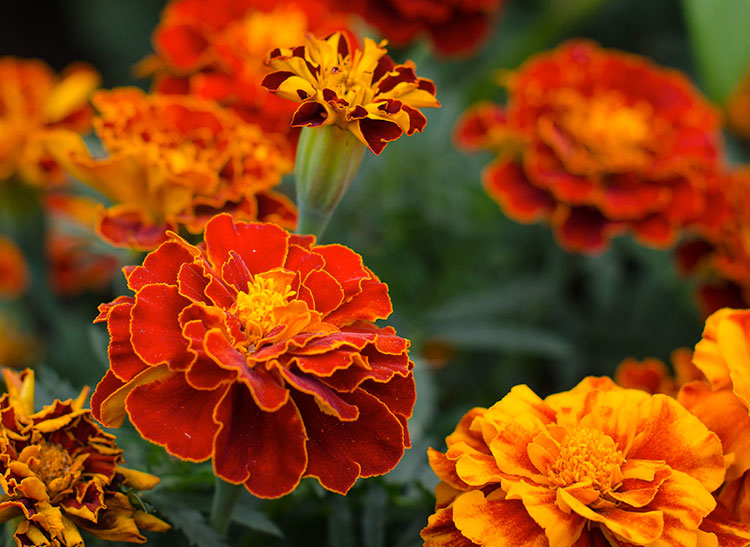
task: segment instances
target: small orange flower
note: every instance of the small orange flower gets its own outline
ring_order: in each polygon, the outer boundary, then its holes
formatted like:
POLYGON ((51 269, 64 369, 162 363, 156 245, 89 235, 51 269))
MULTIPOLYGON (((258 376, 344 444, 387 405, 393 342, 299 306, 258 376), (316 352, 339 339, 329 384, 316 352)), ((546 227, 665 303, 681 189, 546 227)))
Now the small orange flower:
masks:
POLYGON ((27 289, 29 282, 29 273, 25 258, 20 250, 14 242, 0 235, 0 298, 14 298, 19 296, 27 289))
POLYGON ((289 121, 295 108, 288 102, 270 95, 259 84, 269 70, 265 63, 267 52, 276 46, 292 46, 302 41, 308 32, 325 34, 348 27, 348 18, 330 13, 321 0, 174 0, 168 4, 153 35, 156 56, 147 59, 139 65, 143 74, 154 73, 154 91, 185 94, 216 100, 231 108, 247 121, 260 125, 265 130, 287 134, 290 130, 289 121))
POLYGON ((193 246, 175 236, 147 256, 142 266, 126 269, 127 281, 135 296, 122 296, 100 307, 98 321, 108 322, 110 368, 91 398, 94 415, 108 426, 120 426, 127 415, 143 437, 183 460, 200 461, 212 458, 215 475, 262 497, 279 497, 292 491, 303 476, 315 476, 325 488, 345 494, 358 478, 384 474, 394 467, 410 444, 406 423, 416 399, 407 340, 397 336, 393 328, 375 326, 374 321, 388 317, 392 309, 386 286, 363 264, 360 256, 342 245, 315 245, 313 236, 290 235, 273 224, 234 223, 228 214, 220 214, 206 224, 204 244, 193 246))
POLYGON ((729 128, 739 136, 744 138, 750 140, 750 65, 741 79, 733 89, 727 101, 726 106, 727 124, 729 128))
POLYGON ((379 44, 366 38, 363 50, 352 50, 348 39, 343 33, 335 33, 323 40, 307 35, 306 45, 289 49, 276 48, 269 55, 268 63, 275 71, 265 77, 262 86, 279 96, 301 103, 292 117, 292 127, 316 127, 334 124, 352 133, 375 154, 379 154, 388 142, 395 140, 404 134, 411 135, 415 132, 421 132, 426 124, 426 119, 419 109, 426 107, 439 107, 434 83, 430 80, 416 77, 414 64, 410 61, 398 66, 387 55, 385 40, 379 44))
POLYGON ((76 547, 83 545, 79 527, 104 540, 143 543, 146 539, 139 530, 165 531, 170 526, 154 516, 133 507, 123 488, 150 489, 160 481, 156 476, 121 467, 122 452, 115 443, 115 437, 101 430, 91 416, 91 411, 81 408, 89 390, 84 390, 76 400, 57 401, 34 414, 34 373, 28 369, 20 374, 3 369, 8 392, 0 398, 0 486, 5 494, 0 502, 0 520, 6 521, 15 517, 21 517, 14 535, 18 547, 43 546, 76 547))
POLYGON ((407 45, 419 35, 428 33, 437 51, 447 55, 458 55, 472 52, 482 43, 491 29, 497 16, 505 4, 505 0, 425 0, 417 2, 410 0, 328 0, 335 8, 361 14, 364 19, 379 30, 393 43, 400 46, 407 45))
POLYGON ((711 494, 724 479, 724 460, 719 438, 669 396, 619 388, 610 379, 589 377, 571 390, 542 399, 525 386, 518 386, 490 409, 474 408, 461 420, 455 432, 446 439, 448 447, 445 453, 429 449, 430 464, 442 481, 436 488, 437 510, 421 533, 427 547, 471 545, 529 547, 694 545, 708 534, 698 530, 703 520, 716 506, 711 494))
POLYGON ((293 204, 285 197, 272 189, 291 168, 285 144, 265 135, 258 127, 244 123, 233 114, 209 101, 173 95, 148 95, 134 88, 123 88, 112 91, 96 93, 93 100, 100 113, 94 120, 95 130, 110 154, 106 159, 93 159, 78 135, 58 131, 49 137, 49 148, 61 164, 76 177, 97 189, 115 202, 99 219, 97 230, 104 239, 114 245, 150 251, 167 239, 166 232, 183 226, 190 232, 199 234, 209 217, 221 211, 231 212, 239 220, 272 220, 289 227, 295 224, 293 204))
POLYGON ((633 389, 640 389, 653 394, 660 393, 675 396, 683 384, 695 380, 703 379, 703 375, 692 362, 692 350, 685 348, 680 348, 673 351, 671 355, 671 362, 674 375, 670 372, 666 365, 660 360, 655 358, 647 358, 640 362, 633 358, 626 359, 618 365, 614 378, 616 383, 622 387, 633 389))
POLYGON ((607 247, 609 237, 630 229, 642 243, 657 247, 669 246, 683 228, 704 223, 720 150, 718 116, 686 78, 677 72, 660 68, 638 56, 601 49, 591 42, 573 41, 527 61, 509 80, 509 103, 504 110, 484 104, 466 113, 458 128, 458 142, 467 148, 488 148, 500 154, 483 174, 485 188, 508 216, 521 222, 544 220, 551 224, 561 245, 573 251, 598 252, 607 247))
POLYGON ((42 145, 45 130, 65 128, 82 134, 90 129, 91 110, 88 104, 88 97, 99 84, 99 75, 91 68, 82 64, 71 65, 58 78, 47 64, 38 60, 24 60, 11 57, 0 57, 0 181, 17 175, 26 182, 44 185, 63 182, 64 174, 42 145))

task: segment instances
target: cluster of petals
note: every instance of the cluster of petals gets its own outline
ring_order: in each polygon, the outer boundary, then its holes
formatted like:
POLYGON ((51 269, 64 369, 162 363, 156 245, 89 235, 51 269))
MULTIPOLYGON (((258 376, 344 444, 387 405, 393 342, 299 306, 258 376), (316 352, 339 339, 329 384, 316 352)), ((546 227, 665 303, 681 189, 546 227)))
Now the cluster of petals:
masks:
POLYGON ((723 307, 744 307, 750 304, 750 220, 750 165, 735 170, 723 171, 717 174, 721 190, 712 204, 713 215, 716 219, 710 227, 701 230, 695 238, 683 242, 677 249, 676 257, 681 270, 697 279, 699 286, 698 290, 699 302, 707 315, 723 307))
POLYGON ((100 114, 94 118, 95 131, 110 155, 105 158, 94 158, 80 137, 74 133, 59 131, 49 134, 46 145, 61 165, 75 177, 97 189, 115 203, 101 214, 97 224, 98 234, 112 245, 150 251, 167 239, 166 232, 182 226, 192 233, 200 233, 208 218, 221 211, 231 212, 237 219, 273 221, 289 227, 296 223, 293 203, 273 189, 291 168, 286 143, 265 135, 259 127, 244 122, 227 110, 210 101, 177 95, 148 95, 135 88, 121 88, 95 94, 93 101, 100 114))
POLYGON ((0 298, 12 298, 20 296, 27 289, 29 282, 29 273, 27 264, 24 256, 22 252, 19 248, 12 240, 0 235, 0 298))
POLYGON ((348 17, 331 13, 322 0, 174 0, 166 6, 152 39, 156 54, 140 64, 141 73, 154 75, 154 90, 166 93, 188 94, 218 101, 231 108, 246 120, 262 126, 265 130, 287 134, 290 130, 289 121, 294 108, 288 102, 268 94, 259 84, 269 70, 265 64, 266 54, 275 47, 297 45, 308 32, 325 34, 348 28, 348 17))
POLYGON ((50 192, 45 198, 44 203, 47 219, 47 230, 45 236, 45 252, 48 263, 48 280, 55 292, 64 297, 70 297, 86 291, 98 291, 107 286, 119 269, 120 261, 109 245, 103 245, 96 235, 95 229, 101 207, 98 202, 88 197, 59 192, 50 192))
POLYGON ((27 183, 46 186, 62 183, 65 178, 64 173, 43 147, 43 135, 48 130, 65 129, 85 134, 89 129, 92 112, 88 102, 89 96, 99 84, 99 76, 91 67, 81 64, 72 65, 57 76, 47 64, 39 60, 28 60, 11 57, 0 57, 0 181, 16 176, 27 183))
POLYGON ((394 44, 398 46, 406 45, 422 35, 428 34, 437 52, 448 55, 459 55, 473 52, 486 38, 506 0, 424 0, 416 2, 412 0, 327 0, 337 9, 359 14, 394 44))
MULTIPOLYGON (((489 409, 475 408, 467 413, 447 440, 447 452, 429 450, 430 465, 441 480, 436 489, 436 510, 421 533, 427 547, 484 545, 491 546, 538 547, 718 545, 716 532, 698 529, 717 503, 711 493, 723 483, 725 468, 720 439, 671 397, 618 387, 610 379, 588 377, 571 390, 541 399, 525 385, 518 386, 489 409)), ((732 534, 722 529, 722 540, 732 534)))
POLYGON ((717 497, 721 505, 732 513, 734 518, 746 524, 750 523, 750 310, 723 308, 707 318, 702 338, 695 347, 693 362, 705 377, 683 385, 678 395, 679 401, 720 437, 727 460, 726 482, 717 497))
POLYGON ((624 360, 618 365, 614 375, 615 383, 622 387, 632 389, 640 389, 652 394, 660 393, 672 396, 676 396, 681 386, 691 381, 703 379, 703 373, 692 363, 693 351, 688 348, 678 348, 670 355, 671 368, 658 358, 650 357, 640 360, 631 357, 624 360))
POLYGON ((387 54, 385 41, 378 43, 365 37, 363 50, 353 49, 348 38, 345 34, 337 32, 322 40, 308 34, 305 45, 291 48, 276 48, 269 54, 268 63, 274 71, 265 77, 261 85, 281 97, 301 103, 295 112, 291 122, 293 127, 317 127, 334 124, 352 133, 375 154, 379 154, 389 142, 397 139, 405 133, 409 135, 422 131, 426 124, 426 119, 419 108, 441 106, 435 97, 435 84, 430 80, 416 76, 414 64, 410 61, 396 65, 387 54))
POLYGON ((458 143, 468 149, 488 149, 499 155, 483 174, 484 187, 509 217, 521 222, 548 221, 561 245, 570 250, 590 253, 605 250, 611 237, 629 229, 641 243, 660 248, 672 244, 681 230, 708 222, 709 206, 720 149, 718 114, 683 75, 673 70, 661 68, 642 57, 603 49, 588 41, 570 41, 552 51, 534 56, 507 79, 509 99, 505 108, 487 103, 470 108, 458 125, 458 143))
POLYGON ((0 500, 0 520, 5 521, 18 517, 18 525, 13 534, 18 547, 42 546, 77 547, 84 545, 79 528, 105 540, 141 543, 146 541, 140 530, 165 531, 170 525, 133 506, 127 494, 127 489, 136 490, 150 489, 160 481, 155 476, 122 467, 122 451, 117 447, 114 436, 105 432, 94 422, 90 410, 81 408, 89 390, 85 389, 76 400, 56 401, 39 412, 33 412, 34 386, 34 372, 28 369, 19 374, 5 369, 3 373, 8 391, 0 400, 0 485, 4 494, 0 500))
POLYGON ((127 283, 135 296, 122 296, 102 306, 97 321, 106 321, 110 337, 109 350, 110 368, 91 398, 94 415, 107 426, 120 426, 126 415, 144 438, 165 447, 170 454, 188 461, 212 460, 215 475, 231 483, 242 484, 257 497, 280 497, 292 491, 304 476, 316 477, 325 488, 345 494, 358 478, 384 474, 394 467, 410 444, 406 423, 415 402, 415 387, 407 349, 410 342, 397 336, 393 328, 375 326, 374 321, 388 317, 392 309, 386 286, 364 265, 360 256, 342 245, 315 245, 313 236, 290 235, 274 224, 234 223, 229 215, 222 213, 206 224, 204 243, 196 247, 175 236, 146 257, 142 266, 126 269, 127 283))

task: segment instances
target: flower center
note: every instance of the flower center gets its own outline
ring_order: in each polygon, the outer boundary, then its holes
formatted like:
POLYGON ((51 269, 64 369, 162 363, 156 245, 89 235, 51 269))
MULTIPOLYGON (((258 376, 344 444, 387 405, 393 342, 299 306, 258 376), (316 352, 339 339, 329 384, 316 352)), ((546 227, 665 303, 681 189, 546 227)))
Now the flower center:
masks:
POLYGON ((590 98, 585 98, 574 92, 562 92, 558 98, 562 111, 559 121, 562 130, 567 133, 578 146, 583 148, 580 153, 585 153, 602 168, 617 172, 643 166, 649 161, 649 145, 652 133, 650 109, 649 105, 625 105, 623 100, 618 94, 612 93, 601 94, 590 98))
POLYGON ((256 275, 248 287, 247 291, 240 292, 231 311, 242 323, 251 343, 272 331, 279 323, 278 310, 286 305, 290 299, 297 293, 289 287, 289 281, 283 277, 256 275))
POLYGON ((69 475, 73 462, 72 458, 68 451, 58 444, 40 441, 39 445, 40 449, 38 458, 38 462, 31 466, 31 468, 43 483, 49 487, 55 479, 63 478, 69 475))
POLYGON ((613 490, 621 480, 620 467, 624 461, 623 455, 612 438, 598 430, 587 428, 579 427, 569 429, 560 443, 560 449, 557 457, 548 470, 548 475, 551 481, 561 487, 568 486, 575 483, 590 481, 593 488, 603 494, 613 490))

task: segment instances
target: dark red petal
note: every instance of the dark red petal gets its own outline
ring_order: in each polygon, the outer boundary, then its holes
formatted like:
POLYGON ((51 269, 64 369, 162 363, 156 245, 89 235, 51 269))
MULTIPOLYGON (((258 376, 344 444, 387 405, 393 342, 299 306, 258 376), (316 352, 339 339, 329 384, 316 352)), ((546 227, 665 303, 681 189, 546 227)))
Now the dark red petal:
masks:
POLYGON ((337 370, 349 368, 354 361, 355 357, 359 355, 359 351, 353 350, 339 349, 316 355, 294 355, 299 367, 303 372, 315 375, 321 377, 332 375, 337 370))
POLYGON ((121 381, 111 370, 108 370, 104 377, 98 383, 93 394, 92 395, 90 403, 93 416, 98 420, 101 421, 101 403, 113 393, 125 385, 125 382, 121 381))
POLYGON ((244 482, 247 489, 256 496, 267 498, 278 497, 288 493, 295 488, 304 472, 307 462, 306 437, 304 425, 297 409, 291 400, 277 411, 272 413, 260 411, 244 384, 233 384, 215 410, 215 418, 221 425, 215 441, 214 458, 213 462, 215 474, 232 483, 244 482))
POLYGON ((252 279, 250 272, 242 257, 232 250, 229 251, 230 256, 221 269, 221 275, 224 282, 233 287, 239 292, 247 292, 248 286, 252 279))
POLYGON ((166 241, 155 250, 147 255, 142 265, 133 269, 128 276, 128 285, 130 289, 136 292, 145 285, 155 283, 164 283, 176 286, 178 274, 182 265, 193 261, 193 254, 185 245, 177 241, 166 241))
POLYGON ((677 235, 677 232, 674 226, 670 224, 666 218, 660 215, 653 214, 632 223, 636 238, 649 246, 664 248, 670 246, 674 241, 677 235))
POLYGON ((403 82, 407 82, 411 83, 416 81, 417 78, 413 68, 405 65, 397 65, 386 75, 378 82, 378 90, 383 93, 390 91, 398 84, 403 82), (396 71, 396 75, 392 73, 396 71))
POLYGON ((134 351, 131 341, 130 327, 131 323, 131 310, 134 305, 130 302, 124 302, 110 308, 108 315, 107 325, 110 336, 110 341, 108 347, 108 354, 111 370, 121 381, 127 381, 134 377, 148 366, 134 351))
POLYGON ((427 120, 425 116, 418 110, 407 105, 403 105, 402 109, 409 115, 410 125, 406 135, 411 135, 415 132, 421 132, 424 128, 426 124, 427 120))
POLYGON ((511 218, 520 222, 532 222, 550 215, 555 207, 555 201, 548 192, 530 183, 521 165, 513 161, 506 161, 489 165, 483 173, 483 184, 488 194, 497 201, 505 214, 511 218))
POLYGON ((324 315, 337 308, 342 302, 344 298, 344 292, 341 286, 338 282, 331 274, 324 270, 312 270, 302 282, 311 291, 314 301, 314 309, 324 315))
POLYGON ((312 101, 308 101, 302 103, 297 109, 294 114, 291 123, 291 127, 319 127, 324 123, 328 116, 326 109, 322 104, 312 101))
POLYGON ((339 326, 345 326, 357 321, 374 321, 387 318, 393 311, 392 305, 389 297, 387 285, 375 279, 367 279, 362 282, 360 293, 356 295, 349 301, 341 305, 325 317, 326 321, 339 326))
POLYGON ((388 143, 397 139, 404 133, 396 123, 384 120, 366 118, 358 121, 359 127, 369 149, 378 156, 388 143))
POLYGON ((336 418, 322 413, 312 397, 298 392, 292 395, 304 419, 308 437, 308 464, 305 475, 316 477, 325 488, 343 494, 347 492, 358 478, 383 474, 393 469, 404 453, 403 429, 399 420, 376 398, 362 390, 358 390, 351 394, 343 394, 342 398, 359 408, 359 418, 351 422, 341 422, 336 418))
MULTIPOLYGON (((312 270, 324 268, 325 264, 325 260, 318 254, 309 251, 308 248, 313 242, 311 241, 309 246, 305 247, 292 243, 289 246, 289 250, 286 262, 283 266, 287 269, 299 272, 303 280, 312 270)), ((292 235, 293 238, 298 236, 292 235)))
POLYGON ((195 302, 201 302, 205 304, 211 304, 211 301, 206 294, 206 288, 210 280, 205 274, 204 268, 199 263, 186 263, 181 266, 177 280, 179 294, 195 302))
POLYGON ((206 251, 210 261, 216 268, 220 267, 228 260, 230 251, 234 250, 241 256, 250 272, 254 275, 283 265, 286 258, 287 250, 288 234, 280 228, 271 224, 249 223, 234 223, 230 215, 226 214, 220 214, 211 219, 206 225, 205 232, 206 251))
POLYGON ((324 245, 314 248, 313 252, 323 257, 325 261, 325 270, 333 276, 339 283, 343 289, 347 299, 361 291, 362 280, 371 277, 371 273, 365 268, 361 256, 347 247, 337 244, 324 245))
POLYGON ((375 396, 389 408, 391 412, 407 418, 411 417, 416 398, 415 382, 412 374, 409 374, 406 378, 396 374, 389 382, 382 383, 369 380, 361 384, 360 388, 375 396))
POLYGON ((116 246, 148 251, 153 250, 168 239, 167 231, 176 227, 165 224, 152 224, 141 211, 108 211, 101 218, 96 227, 97 233, 106 241, 116 246))
POLYGON ((359 413, 357 407, 347 403, 338 396, 335 392, 312 376, 308 376, 304 374, 297 374, 290 369, 282 367, 279 370, 289 384, 290 384, 297 390, 308 394, 314 397, 319 408, 328 415, 334 416, 342 421, 351 421, 356 419, 359 413))
POLYGON ((571 210, 556 232, 562 246, 571 250, 592 253, 604 251, 609 241, 606 233, 607 221, 597 209, 577 207, 571 210))
POLYGON ((166 363, 170 369, 177 370, 187 368, 195 357, 188 350, 188 344, 182 335, 181 328, 178 318, 181 310, 191 302, 179 295, 177 287, 172 285, 154 284, 143 287, 136 295, 132 311, 131 338, 134 350, 143 360, 152 365, 166 363))
MULTIPOLYGON (((266 75, 262 81, 261 86, 268 90, 273 92, 277 91, 280 85, 290 77, 296 75, 292 72, 284 71, 277 71, 266 75)), ((278 49, 274 51, 279 51, 278 49)))
POLYGON ((137 387, 126 398, 126 407, 132 423, 145 439, 165 447, 170 454, 189 461, 202 461, 210 457, 213 451, 212 443, 218 428, 212 417, 214 410, 224 395, 226 387, 212 391, 198 390, 194 389, 187 384, 182 374, 177 373, 137 387))

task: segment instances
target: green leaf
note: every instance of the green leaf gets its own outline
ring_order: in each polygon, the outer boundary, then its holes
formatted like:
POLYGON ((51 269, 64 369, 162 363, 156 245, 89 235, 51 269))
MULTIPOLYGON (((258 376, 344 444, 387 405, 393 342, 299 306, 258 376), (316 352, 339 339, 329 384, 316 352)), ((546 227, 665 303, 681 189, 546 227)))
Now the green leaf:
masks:
POLYGON ((371 482, 365 498, 365 502, 362 515, 362 535, 364 547, 383 547, 385 544, 385 515, 388 498, 387 494, 382 485, 375 482, 371 482))
POLYGON ((237 506, 233 512, 232 517, 232 521, 237 523, 250 529, 280 538, 284 538, 284 534, 280 527, 275 523, 265 514, 259 511, 245 508, 237 506))
POLYGON ((698 65, 706 91, 715 100, 723 103, 746 69, 750 60, 750 5, 747 0, 682 0, 690 36, 698 65))
POLYGON ((354 519, 352 510, 345 497, 332 494, 329 496, 330 504, 330 512, 328 518, 328 547, 356 547, 356 538, 354 528, 354 519))
POLYGON ((218 532, 211 527, 202 513, 196 509, 179 503, 177 494, 173 492, 153 492, 148 495, 148 499, 174 528, 182 532, 191 545, 199 547, 229 547, 218 532))

